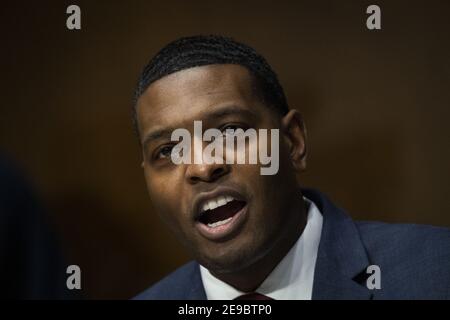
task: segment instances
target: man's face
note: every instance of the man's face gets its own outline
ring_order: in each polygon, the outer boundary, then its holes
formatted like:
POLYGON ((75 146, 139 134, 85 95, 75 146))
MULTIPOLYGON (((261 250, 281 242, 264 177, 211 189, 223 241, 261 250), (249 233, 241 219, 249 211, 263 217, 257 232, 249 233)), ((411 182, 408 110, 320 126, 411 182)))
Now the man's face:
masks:
POLYGON ((282 238, 285 230, 298 212, 292 209, 293 198, 300 197, 291 156, 291 146, 281 129, 282 117, 263 103, 254 89, 253 79, 246 68, 236 65, 223 64, 191 68, 166 76, 150 85, 138 101, 137 112, 140 137, 143 149, 143 166, 149 194, 156 209, 162 218, 201 264, 213 271, 219 272, 234 272, 251 265, 269 253, 282 238), (177 142, 171 141, 171 132, 178 128, 188 129, 193 137, 194 120, 202 120, 203 131, 211 128, 224 129, 280 129, 279 160, 279 172, 274 175, 260 175, 260 164, 185 164, 175 165, 170 158, 170 150, 177 142))

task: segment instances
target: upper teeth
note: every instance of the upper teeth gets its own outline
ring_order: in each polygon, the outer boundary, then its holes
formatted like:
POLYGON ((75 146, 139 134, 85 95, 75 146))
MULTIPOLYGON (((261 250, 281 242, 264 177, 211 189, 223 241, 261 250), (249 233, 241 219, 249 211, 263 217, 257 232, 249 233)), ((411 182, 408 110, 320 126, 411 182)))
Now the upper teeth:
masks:
POLYGON ((208 210, 212 210, 225 205, 230 202, 236 199, 233 198, 235 197, 229 196, 219 196, 219 197, 212 199, 206 201, 201 207, 201 213, 208 210))

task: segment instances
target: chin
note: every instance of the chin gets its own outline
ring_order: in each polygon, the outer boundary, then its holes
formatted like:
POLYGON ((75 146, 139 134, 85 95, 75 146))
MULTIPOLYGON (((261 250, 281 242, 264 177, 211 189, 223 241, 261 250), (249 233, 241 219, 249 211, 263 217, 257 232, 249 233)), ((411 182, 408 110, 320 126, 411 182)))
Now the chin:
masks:
POLYGON ((248 247, 244 249, 237 249, 229 248, 220 250, 216 250, 208 255, 203 255, 197 259, 204 267, 217 274, 226 274, 235 273, 240 271, 252 265, 257 258, 255 251, 248 247))

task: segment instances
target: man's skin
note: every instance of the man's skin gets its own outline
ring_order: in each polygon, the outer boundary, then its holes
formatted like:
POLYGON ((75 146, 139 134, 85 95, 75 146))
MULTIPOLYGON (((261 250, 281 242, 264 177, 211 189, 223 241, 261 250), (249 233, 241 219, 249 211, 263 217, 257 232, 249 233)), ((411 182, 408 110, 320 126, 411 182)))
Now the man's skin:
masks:
POLYGON ((256 88, 256 83, 248 70, 240 65, 223 64, 197 67, 184 70, 166 76, 152 83, 137 102, 137 119, 143 154, 142 164, 149 194, 153 204, 163 220, 190 251, 196 260, 218 278, 243 292, 251 292, 257 288, 287 253, 303 232, 306 220, 306 208, 301 193, 297 174, 306 168, 305 130, 300 114, 292 109, 284 116, 266 104, 256 88), (170 141, 171 132, 178 128, 186 128, 193 134, 194 120, 202 120, 204 129, 215 128, 222 130, 229 128, 280 129, 279 170, 276 175, 260 175, 260 164, 173 164, 170 158, 170 150, 177 142, 170 141), (196 204, 199 197, 223 194, 232 194, 245 202, 245 206, 226 233, 217 237, 206 235, 201 231, 196 204))

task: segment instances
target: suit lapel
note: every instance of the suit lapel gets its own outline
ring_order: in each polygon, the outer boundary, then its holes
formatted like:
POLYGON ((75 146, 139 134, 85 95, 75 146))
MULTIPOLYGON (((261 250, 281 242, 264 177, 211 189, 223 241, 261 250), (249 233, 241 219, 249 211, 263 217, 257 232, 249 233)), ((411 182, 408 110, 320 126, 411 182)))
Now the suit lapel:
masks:
POLYGON ((315 271, 312 299, 368 299, 372 298, 372 292, 365 286, 365 282, 356 279, 364 280, 365 270, 370 265, 369 260, 355 224, 345 212, 335 206, 322 194, 312 190, 306 189, 302 191, 306 197, 310 199, 317 205, 323 216, 323 224, 315 271))
POLYGON ((192 265, 192 269, 189 276, 189 284, 188 289, 186 293, 186 300, 205 300, 207 299, 202 280, 200 270, 199 264, 195 261, 192 265))

